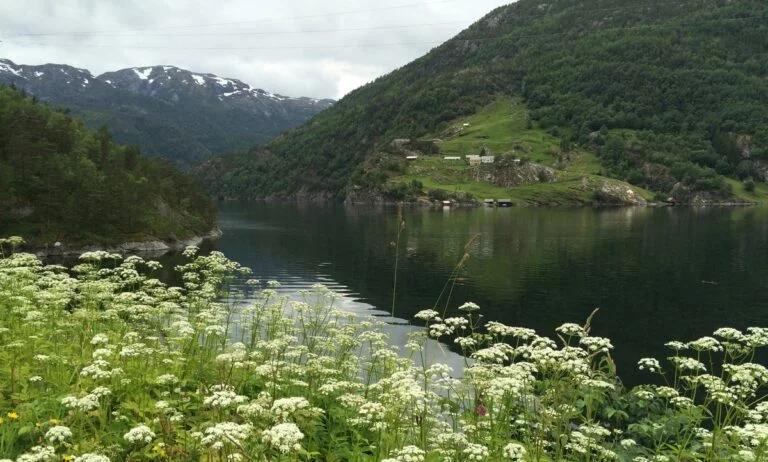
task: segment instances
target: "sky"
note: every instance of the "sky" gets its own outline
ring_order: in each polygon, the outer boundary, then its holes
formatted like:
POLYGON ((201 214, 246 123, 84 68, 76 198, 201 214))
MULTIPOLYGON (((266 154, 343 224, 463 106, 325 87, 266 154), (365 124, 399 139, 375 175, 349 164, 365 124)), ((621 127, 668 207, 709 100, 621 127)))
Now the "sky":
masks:
POLYGON ((417 58, 453 36, 498 6, 509 4, 511 0, 277 0, 222 0, 218 1, 174 0, 0 0, 0 56, 20 64, 34 65, 48 63, 66 64, 90 70, 95 75, 124 68, 157 65, 171 65, 197 72, 239 79, 254 87, 285 95, 338 99, 350 91, 417 58))

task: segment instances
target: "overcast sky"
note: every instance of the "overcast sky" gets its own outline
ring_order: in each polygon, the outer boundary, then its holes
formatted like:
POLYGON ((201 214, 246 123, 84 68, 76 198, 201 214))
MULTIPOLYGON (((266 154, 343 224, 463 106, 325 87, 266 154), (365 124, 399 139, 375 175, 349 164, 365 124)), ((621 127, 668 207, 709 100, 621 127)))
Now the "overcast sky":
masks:
POLYGON ((217 1, 163 0, 0 0, 0 57, 10 59, 19 64, 63 63, 87 69, 96 74, 124 68, 163 64, 239 79, 253 86, 284 95, 339 98, 358 86, 408 63, 453 36, 496 7, 506 4, 511 0, 357 0, 223 0, 217 1))

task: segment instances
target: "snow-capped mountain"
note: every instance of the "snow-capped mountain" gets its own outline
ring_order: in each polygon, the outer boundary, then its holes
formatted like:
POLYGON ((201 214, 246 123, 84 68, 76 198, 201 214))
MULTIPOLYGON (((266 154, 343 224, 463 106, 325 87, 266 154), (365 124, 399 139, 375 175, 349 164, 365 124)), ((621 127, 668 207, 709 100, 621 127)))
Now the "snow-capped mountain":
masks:
POLYGON ((294 114, 304 116, 303 121, 333 104, 333 100, 320 100, 304 97, 296 98, 273 94, 262 89, 254 88, 240 80, 224 78, 211 74, 196 73, 172 66, 156 66, 152 67, 131 68, 99 75, 98 79, 114 88, 126 90, 136 94, 163 99, 172 102, 177 102, 186 97, 208 100, 217 99, 221 104, 269 116, 279 115, 290 118, 294 114))
POLYGON ((334 102, 303 97, 297 98, 274 94, 251 86, 237 79, 224 78, 211 74, 197 73, 171 66, 161 66, 130 68, 95 76, 88 71, 65 65, 51 64, 36 66, 18 65, 8 60, 0 59, 0 84, 12 84, 55 106, 66 107, 85 118, 92 127, 107 125, 117 141, 139 145, 145 153, 169 158, 183 166, 193 165, 213 153, 244 149, 254 144, 260 143, 304 122, 334 102))

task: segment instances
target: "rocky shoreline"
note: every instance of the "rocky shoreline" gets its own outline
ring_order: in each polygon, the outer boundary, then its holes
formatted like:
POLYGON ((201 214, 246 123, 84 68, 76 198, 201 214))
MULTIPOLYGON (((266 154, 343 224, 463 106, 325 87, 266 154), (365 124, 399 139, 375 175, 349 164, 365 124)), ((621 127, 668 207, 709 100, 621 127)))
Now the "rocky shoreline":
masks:
MULTIPOLYGON (((224 199, 223 202, 233 203, 242 202, 257 202, 272 204, 295 204, 318 205, 341 204, 348 206, 406 206, 443 208, 442 201, 431 200, 423 198, 399 201, 384 198, 380 195, 363 197, 355 196, 348 196, 342 201, 321 195, 311 196, 288 195, 279 197, 274 196, 253 198, 248 200, 224 199)), ((580 202, 574 201, 565 205, 552 205, 545 203, 528 203, 516 201, 511 206, 520 207, 572 207, 576 208, 587 207, 660 207, 678 206, 689 207, 740 207, 766 205, 766 202, 756 202, 717 200, 677 201, 674 205, 666 201, 648 200, 637 200, 633 201, 580 202)), ((460 201, 452 200, 452 207, 477 207, 486 206, 482 201, 460 201)))
POLYGON ((86 252, 101 250, 114 253, 127 254, 143 254, 157 256, 173 251, 181 250, 190 245, 199 245, 204 241, 213 239, 217 239, 223 235, 221 229, 217 227, 209 232, 201 235, 179 240, 162 240, 158 239, 143 241, 126 242, 119 244, 108 246, 91 245, 85 246, 69 246, 64 243, 58 243, 35 248, 31 251, 39 257, 76 256, 86 252))

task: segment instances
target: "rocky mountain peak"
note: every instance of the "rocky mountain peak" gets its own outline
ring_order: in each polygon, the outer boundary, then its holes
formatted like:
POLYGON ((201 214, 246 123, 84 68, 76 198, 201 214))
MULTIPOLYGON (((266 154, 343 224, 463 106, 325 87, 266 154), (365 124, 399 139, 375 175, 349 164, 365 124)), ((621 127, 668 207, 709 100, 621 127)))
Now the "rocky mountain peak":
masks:
MULTIPOLYGON (((259 88, 254 88, 238 79, 220 77, 209 73, 197 73, 173 66, 159 65, 158 66, 129 68, 103 74, 98 77, 102 81, 116 88, 120 88, 136 93, 140 93, 153 96, 168 97, 173 100, 180 98, 184 93, 215 98, 222 100, 235 98, 251 98, 270 99, 274 101, 285 101, 293 98, 271 93, 259 88)), ((320 102, 309 98, 300 98, 304 100, 320 102)))
POLYGON ((96 79, 88 70, 76 68, 68 65, 50 64, 39 65, 33 66, 16 64, 12 61, 5 59, 0 59, 0 82, 16 83, 22 81, 26 81, 31 83, 50 82, 55 82, 59 84, 72 84, 85 87, 92 83, 96 79))

